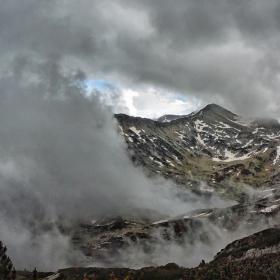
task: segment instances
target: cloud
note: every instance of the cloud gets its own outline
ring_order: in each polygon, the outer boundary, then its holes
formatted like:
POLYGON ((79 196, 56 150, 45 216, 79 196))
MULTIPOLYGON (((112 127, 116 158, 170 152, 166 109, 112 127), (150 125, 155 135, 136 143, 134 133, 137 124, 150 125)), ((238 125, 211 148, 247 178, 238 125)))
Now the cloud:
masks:
POLYGON ((164 90, 157 91, 156 89, 151 88, 145 89, 136 90, 128 89, 122 89, 122 95, 125 103, 129 110, 129 114, 133 116, 137 116, 149 118, 156 119, 165 114, 186 115, 196 110, 198 101, 185 98, 184 95, 173 93, 165 93, 164 90))
MULTIPOLYGON (((134 166, 126 151, 125 143, 117 131, 117 124, 110 107, 106 103, 98 90, 89 95, 84 83, 86 76, 80 71, 64 71, 55 60, 39 60, 31 56, 14 59, 1 78, 0 129, 0 187, 1 237, 6 246, 12 249, 9 253, 18 269, 37 265, 39 269, 54 269, 74 263, 69 258, 69 250, 72 250, 69 238, 61 233, 62 228, 71 229, 81 220, 125 212, 137 208, 152 209, 167 215, 178 215, 202 207, 206 204, 188 191, 175 187, 173 183, 160 178, 149 179, 141 169, 134 166), (187 204, 185 197, 191 199, 187 204), (38 257, 42 258, 38 264, 38 257)), ((231 202, 214 197, 206 205, 225 206, 231 202)), ((77 262, 76 254, 73 250, 73 258, 77 262)))
POLYGON ((200 101, 193 98, 188 98, 181 94, 173 92, 167 92, 163 89, 157 90, 151 87, 144 87, 136 89, 125 88, 102 79, 97 79, 93 80, 86 80, 84 83, 88 90, 86 95, 89 96, 93 93, 98 94, 100 99, 106 104, 111 107, 114 113, 125 113, 132 116, 137 116, 154 119, 158 118, 165 114, 169 114, 186 115, 196 110, 200 101))
MULTIPOLYGON (((189 220, 180 221, 178 225, 188 228, 187 234, 181 236, 175 233, 175 226, 171 224, 168 226, 159 227, 152 230, 150 240, 140 241, 125 248, 119 250, 118 256, 111 255, 106 258, 107 263, 107 267, 111 267, 115 265, 122 267, 140 268, 142 267, 164 265, 168 263, 174 262, 179 265, 185 267, 193 267, 198 266, 202 259, 208 262, 213 260, 215 255, 227 245, 235 240, 239 239, 257 232, 264 229, 269 225, 273 227, 273 219, 269 219, 265 218, 262 222, 253 226, 248 225, 246 220, 250 218, 247 216, 238 223, 236 231, 230 231, 212 223, 206 218, 196 218, 189 220)), ((228 213, 229 216, 234 215, 234 213, 228 213)))
POLYGON ((278 116, 279 106, 279 30, 279 16, 280 6, 277 0, 266 1, 260 0, 252 2, 241 0, 237 2, 212 0, 208 1, 180 0, 172 4, 168 1, 129 1, 125 0, 97 2, 85 0, 78 4, 74 1, 47 1, 41 2, 29 0, 19 4, 15 0, 2 4, 0 33, 2 39, 0 44, 1 62, 18 53, 39 54, 41 58, 52 57, 71 68, 82 68, 90 78, 100 77, 114 83, 125 84, 124 88, 131 88, 146 85, 156 88, 171 89, 202 100, 202 105, 215 102, 241 114, 278 116))

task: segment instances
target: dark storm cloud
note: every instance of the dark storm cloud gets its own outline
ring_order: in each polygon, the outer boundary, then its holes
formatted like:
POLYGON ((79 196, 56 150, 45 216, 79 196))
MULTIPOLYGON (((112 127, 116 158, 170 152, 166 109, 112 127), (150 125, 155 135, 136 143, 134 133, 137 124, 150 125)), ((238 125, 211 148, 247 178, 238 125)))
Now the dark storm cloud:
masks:
POLYGON ((14 54, 27 52, 62 60, 65 65, 80 67, 89 74, 110 78, 128 85, 149 84, 178 90, 188 95, 194 95, 202 100, 203 105, 209 102, 217 102, 241 114, 253 115, 262 114, 277 116, 279 107, 279 48, 280 6, 279 1, 256 1, 180 0, 172 2, 166 0, 144 1, 85 1, 28 1, 9 1, 1 4, 0 25, 1 38, 0 49, 5 56, 1 56, 1 61, 14 54))
POLYGON ((212 1, 178 1, 174 2, 166 1, 133 1, 139 6, 148 11, 150 23, 154 31, 149 42, 153 42, 153 48, 147 49, 146 53, 149 58, 139 72, 137 77, 167 86, 172 86, 179 89, 187 94, 192 94, 202 99, 204 105, 209 102, 217 102, 236 111, 241 114, 253 115, 262 114, 270 114, 278 116, 279 102, 279 96, 277 88, 279 88, 278 66, 279 56, 279 1, 212 1))

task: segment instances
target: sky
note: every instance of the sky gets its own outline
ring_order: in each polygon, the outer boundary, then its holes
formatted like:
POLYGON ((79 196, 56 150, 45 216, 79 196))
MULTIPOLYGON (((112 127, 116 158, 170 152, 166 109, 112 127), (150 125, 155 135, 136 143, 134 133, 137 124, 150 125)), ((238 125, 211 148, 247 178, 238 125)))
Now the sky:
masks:
POLYGON ((90 96, 90 91, 98 90, 105 100, 106 104, 111 105, 114 113, 125 113, 134 116, 138 116, 152 119, 156 119, 166 114, 186 115, 198 109, 201 102, 194 97, 189 97, 177 92, 167 91, 163 89, 160 90, 152 87, 138 88, 130 89, 132 88, 126 88, 101 79, 95 79, 93 80, 86 80, 85 83, 90 96), (115 95, 116 91, 119 93, 119 103, 113 103, 110 96, 115 95))
MULTIPOLYGON (((1 1, 0 17, 0 238, 8 248, 8 253, 17 268, 52 270, 73 264, 69 258, 74 255, 70 240, 59 231, 60 226, 73 226, 82 219, 125 211, 132 208, 148 208, 170 216, 179 215, 198 208, 225 206, 233 203, 214 197, 207 205, 196 198, 194 203, 187 204, 179 198, 182 191, 171 182, 158 178, 152 179, 146 176, 142 169, 134 167, 128 155, 125 142, 117 132, 117 123, 112 114, 121 112, 142 117, 156 118, 164 114, 187 114, 210 103, 216 103, 238 114, 246 116, 267 116, 279 118, 279 49, 280 5, 279 1, 183 0, 171 1, 163 0, 115 0, 48 1, 26 0, 1 1)), ((212 254, 221 249, 214 247, 212 254)), ((187 196, 194 195, 184 190, 187 196)))
POLYGON ((238 114, 248 116, 269 116, 279 119, 279 83, 280 3, 276 0, 233 1, 227 0, 179 0, 172 2, 165 0, 120 0, 112 1, 84 0, 77 2, 73 0, 67 1, 39 1, 29 0, 22 2, 12 0, 1 3, 0 47, 2 69, 15 56, 37 55, 45 59, 52 59, 60 63, 66 69, 80 69, 85 73, 88 80, 104 81, 118 88, 119 101, 113 111, 154 118, 164 114, 185 114, 211 103, 216 103, 238 114))

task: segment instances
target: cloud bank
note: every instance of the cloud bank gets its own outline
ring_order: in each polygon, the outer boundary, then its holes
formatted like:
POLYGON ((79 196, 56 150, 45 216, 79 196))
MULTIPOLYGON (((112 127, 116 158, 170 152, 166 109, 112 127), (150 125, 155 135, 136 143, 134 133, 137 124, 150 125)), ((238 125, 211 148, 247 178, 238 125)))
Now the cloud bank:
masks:
POLYGON ((0 48, 0 58, 1 64, 10 57, 20 53, 39 54, 41 58, 52 57, 71 68, 76 67, 83 69, 90 78, 100 77, 132 89, 150 86, 154 88, 177 91, 189 97, 195 96, 198 100, 202 100, 201 106, 215 102, 242 115, 246 114, 253 116, 267 115, 279 118, 279 48, 280 44, 279 27, 280 4, 274 0, 265 1, 261 0, 253 1, 212 1, 179 0, 172 4, 167 0, 143 1, 136 0, 98 1, 83 0, 78 3, 74 1, 40 1, 28 0, 23 3, 14 0, 2 3, 0 14, 1 21, 0 30, 1 37, 0 48))
MULTIPOLYGON (((89 95, 84 85, 85 75, 80 71, 65 71, 53 60, 41 60, 29 57, 21 57, 12 61, 1 78, 0 129, 0 192, 1 225, 0 234, 4 243, 9 247, 11 257, 18 268, 33 267, 39 256, 43 257, 40 261, 41 269, 53 269, 72 264, 69 252, 71 248, 69 238, 60 234, 62 228, 68 228, 83 220, 106 215, 122 213, 137 208, 146 208, 155 210, 163 214, 175 216, 204 206, 206 202, 200 201, 195 195, 175 187, 172 183, 161 179, 149 179, 140 168, 134 166, 127 153, 125 143, 117 131, 117 124, 110 107, 105 104, 99 92, 95 91, 89 95), (190 198, 187 202, 184 197, 190 198), (44 263, 42 259, 49 260, 44 263)), ((214 197, 206 205, 225 206, 228 202, 214 197)), ((83 259, 79 254, 75 261, 83 259)))

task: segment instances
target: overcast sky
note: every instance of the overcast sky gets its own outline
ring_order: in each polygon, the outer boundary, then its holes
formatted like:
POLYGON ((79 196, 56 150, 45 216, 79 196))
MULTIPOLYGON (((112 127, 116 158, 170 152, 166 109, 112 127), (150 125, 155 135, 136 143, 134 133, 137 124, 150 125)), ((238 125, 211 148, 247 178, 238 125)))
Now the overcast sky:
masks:
POLYGON ((150 117, 157 117, 165 112, 183 114, 210 103, 217 103, 241 115, 254 116, 264 115, 279 118, 279 105, 280 97, 279 90, 280 2, 276 0, 222 0, 179 0, 175 1, 163 0, 127 0, 35 1, 12 1, 1 1, 0 20, 0 62, 4 69, 13 56, 37 55, 41 58, 51 58, 61 63, 66 69, 79 68, 86 73, 88 80, 101 80, 113 85, 118 92, 119 102, 113 102, 115 111, 150 117))
POLYGON ((59 0, 2 0, 0 7, 0 228, 0 235, 17 268, 32 267, 41 258, 41 269, 52 269, 68 265, 68 240, 57 231, 54 225, 84 219, 85 214, 99 216, 126 211, 131 208, 149 208, 171 216, 182 214, 197 208, 224 206, 230 203, 214 197, 207 205, 199 200, 187 204, 180 199, 182 190, 176 188, 171 182, 154 180, 146 177, 142 170, 133 166, 126 152, 126 145, 117 131, 117 124, 111 112, 120 112, 152 118, 156 118, 163 114, 186 114, 209 103, 216 103, 243 116, 271 116, 279 119, 279 50, 280 1, 204 0, 109 0, 59 0), (45 232, 46 224, 50 230, 45 232))

